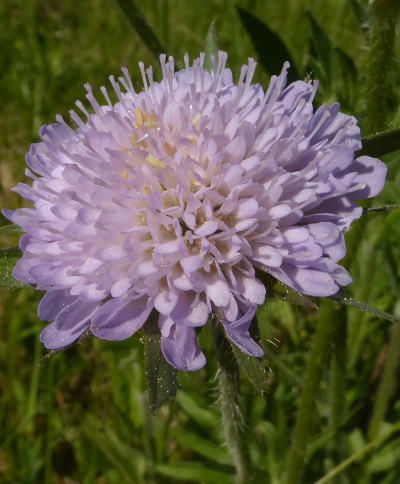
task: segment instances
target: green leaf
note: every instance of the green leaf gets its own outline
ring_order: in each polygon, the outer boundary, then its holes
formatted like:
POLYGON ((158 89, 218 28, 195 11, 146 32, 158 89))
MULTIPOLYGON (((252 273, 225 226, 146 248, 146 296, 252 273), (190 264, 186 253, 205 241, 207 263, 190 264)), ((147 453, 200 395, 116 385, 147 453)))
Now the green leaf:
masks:
POLYGON ((203 464, 203 465, 196 462, 186 462, 175 466, 169 465, 162 465, 162 464, 155 466, 154 471, 159 474, 171 477, 175 480, 187 480, 212 484, 233 484, 233 474, 224 473, 210 469, 203 464))
POLYGON ((13 269, 15 265, 22 255, 22 253, 18 247, 14 247, 12 248, 0 249, 0 287, 7 288, 22 287, 25 285, 13 278, 12 273, 13 269))
POLYGON ((144 327, 145 331, 144 341, 146 350, 145 349, 147 363, 146 368, 148 388, 148 395, 150 410, 154 415, 159 408, 171 398, 175 397, 177 390, 177 370, 167 363, 163 355, 161 349, 161 336, 157 324, 156 315, 154 311, 144 327))
POLYGON ((178 427, 171 429, 172 436, 173 435, 177 442, 181 444, 185 448, 190 449, 205 457, 210 460, 222 465, 227 465, 232 464, 232 459, 227 449, 207 439, 202 438, 198 434, 184 430, 178 427))
POLYGON ((311 61, 311 66, 315 77, 322 80, 325 87, 331 82, 331 64, 332 44, 328 36, 314 18, 310 12, 306 12, 307 16, 310 23, 311 31, 310 49, 311 61))
POLYGON ((232 344, 232 349, 241 371, 248 379, 257 391, 263 395, 267 394, 270 390, 272 379, 272 373, 263 359, 252 357, 245 354, 238 348, 232 344))
POLYGON ((147 22, 142 12, 136 4, 134 0, 116 0, 122 11, 125 15, 131 25, 144 43, 156 58, 158 60, 160 54, 164 53, 167 54, 167 50, 155 32, 147 22))
POLYGON ((390 443, 380 451, 375 453, 372 457, 367 470, 371 473, 387 472, 394 468, 400 460, 400 444, 399 439, 395 441, 390 443))
POLYGON ((178 403, 185 412, 196 422, 200 425, 204 427, 209 429, 216 430, 215 422, 218 418, 218 414, 205 407, 201 405, 197 402, 195 397, 193 397, 188 393, 180 390, 178 394, 176 399, 178 403))
POLYGON ((368 7, 366 1, 365 3, 358 0, 349 0, 353 11, 362 29, 366 32, 367 32, 368 28, 368 24, 369 16, 368 7))
POLYGON ((211 71, 212 67, 212 63, 211 59, 212 55, 217 60, 218 52, 218 48, 216 32, 215 27, 215 21, 212 21, 209 28, 207 32, 205 43, 205 52, 206 56, 204 65, 207 70, 211 71))
POLYGON ((342 107, 350 109, 354 107, 358 92, 358 72, 354 60, 344 51, 338 47, 334 47, 333 54, 335 78, 333 83, 338 97, 342 107))
POLYGON ((378 157, 395 151, 400 150, 400 128, 396 128, 396 129, 380 132, 364 138, 362 140, 362 149, 356 153, 357 156, 361 156, 366 155, 374 157, 378 157))
POLYGON ((262 66, 269 75, 279 74, 285 61, 289 61, 291 66, 288 72, 288 82, 292 82, 300 78, 296 65, 288 49, 281 38, 262 21, 250 13, 240 7, 236 7, 243 26, 250 37, 259 59, 262 66))

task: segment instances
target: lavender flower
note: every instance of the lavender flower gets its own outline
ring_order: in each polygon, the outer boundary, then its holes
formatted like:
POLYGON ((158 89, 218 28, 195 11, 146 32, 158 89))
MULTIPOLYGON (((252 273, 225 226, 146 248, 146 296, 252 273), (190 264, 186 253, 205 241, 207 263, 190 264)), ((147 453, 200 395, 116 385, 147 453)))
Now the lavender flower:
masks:
POLYGON ((46 291, 37 311, 42 320, 53 322, 41 333, 41 340, 49 350, 68 346, 89 330, 99 338, 116 341, 130 337, 143 326, 154 308, 159 313, 158 322, 162 337, 162 352, 169 363, 182 371, 198 370, 206 361, 196 342, 196 328, 205 325, 213 309, 220 311, 227 335, 244 353, 260 358, 264 353, 247 331, 259 304, 264 303, 266 288, 255 276, 256 267, 306 295, 327 297, 352 281, 350 275, 337 263, 346 253, 343 234, 363 212, 355 200, 372 197, 381 191, 387 170, 381 161, 365 156, 354 159, 354 153, 362 147, 356 119, 340 112, 338 104, 322 105, 314 114, 312 104, 318 82, 295 82, 286 87, 287 62, 279 76, 273 76, 267 91, 251 83, 256 64, 252 58, 241 70, 239 81, 235 84, 230 70, 226 68, 227 54, 221 51, 211 74, 203 68, 204 53, 190 65, 186 54, 185 69, 174 73, 174 59, 161 56, 162 82, 154 82, 151 67, 146 72, 141 62, 144 90, 136 93, 126 68, 118 82, 109 77, 119 102, 112 104, 105 88, 100 88, 107 104, 100 105, 87 84, 87 97, 95 113, 90 114, 79 100, 76 104, 86 118, 84 122, 73 110, 70 115, 78 127, 73 131, 59 115, 56 123, 41 127, 41 143, 33 144, 26 158, 33 185, 19 184, 14 190, 35 206, 3 213, 26 231, 19 244, 24 254, 14 269, 14 278, 46 291))

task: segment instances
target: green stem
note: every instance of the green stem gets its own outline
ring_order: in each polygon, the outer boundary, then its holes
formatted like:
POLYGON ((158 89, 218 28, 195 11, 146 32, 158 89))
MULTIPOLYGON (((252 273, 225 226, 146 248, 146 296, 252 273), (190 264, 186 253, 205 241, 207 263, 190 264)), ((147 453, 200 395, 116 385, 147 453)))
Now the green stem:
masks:
POLYGON ((369 135, 385 128, 390 111, 392 99, 392 84, 393 66, 396 58, 394 50, 395 30, 397 18, 400 11, 400 2, 397 0, 374 0, 371 5, 369 51, 367 61, 366 102, 365 130, 369 135))
MULTIPOLYGON (((388 120, 392 98, 392 82, 393 66, 396 61, 394 50, 395 32, 395 26, 400 9, 400 2, 396 0, 373 0, 371 7, 369 26, 370 33, 369 40, 369 48, 367 62, 365 103, 365 115, 364 130, 367 135, 372 135, 385 129, 388 120)), ((361 218, 346 236, 347 254, 342 264, 349 268, 360 240, 363 240, 368 221, 366 216, 361 218)), ((363 201, 363 208, 371 208, 372 200, 363 201)))
MULTIPOLYGON (((386 413, 390 398, 391 398, 396 381, 396 372, 400 355, 400 325, 397 324, 392 326, 390 341, 383 372, 378 391, 373 413, 368 429, 367 436, 367 441, 372 442, 379 436, 379 432, 386 413)), ((361 472, 360 484, 367 482, 368 472, 368 463, 365 463, 361 472)), ((398 303, 395 310, 395 315, 400 315, 400 303, 398 303)))
MULTIPOLYGON (((340 462, 342 456, 343 438, 339 431, 342 422, 345 398, 346 382, 347 346, 346 345, 346 311, 342 307, 341 310, 336 310, 336 323, 333 323, 333 331, 332 340, 333 344, 332 359, 331 394, 331 427, 335 432, 335 436, 333 440, 333 447, 331 452, 333 464, 336 465, 340 462)), ((339 483, 341 480, 334 480, 331 484, 339 483)))
MULTIPOLYGON (((400 353, 400 325, 397 324, 392 326, 391 331, 391 336, 387 355, 383 373, 379 388, 372 418, 368 430, 368 441, 374 440, 378 435, 380 426, 386 413, 387 407, 395 385, 396 379, 396 369, 398 364, 400 353)), ((400 316, 400 302, 395 311, 395 316, 400 316)))
POLYGON ((330 355, 332 336, 336 322, 336 314, 333 301, 327 299, 323 300, 319 311, 316 331, 314 338, 308 357, 305 373, 304 384, 300 400, 287 466, 287 484, 297 484, 300 480, 304 464, 305 453, 311 425, 315 412, 316 395, 318 394, 323 371, 330 355))
POLYGON ((226 441, 230 450, 236 470, 236 484, 250 484, 252 475, 251 463, 247 444, 249 437, 241 410, 239 398, 239 368, 222 326, 217 317, 213 315, 213 332, 219 366, 219 400, 221 411, 224 432, 226 441))

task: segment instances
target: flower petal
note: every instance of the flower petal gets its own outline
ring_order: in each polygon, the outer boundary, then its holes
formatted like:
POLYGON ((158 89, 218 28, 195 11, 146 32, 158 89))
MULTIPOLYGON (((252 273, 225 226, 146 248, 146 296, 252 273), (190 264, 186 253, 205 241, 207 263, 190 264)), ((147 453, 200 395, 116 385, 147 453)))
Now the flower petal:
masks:
POLYGON ((257 306, 256 305, 242 306, 241 317, 235 321, 231 322, 224 318, 223 325, 228 336, 237 347, 247 355, 260 358, 263 357, 264 353, 261 347, 254 341, 249 332, 249 328, 255 315, 257 306))
POLYGON ((90 303, 76 299, 59 312, 54 322, 46 327, 42 332, 40 338, 41 341, 47 349, 54 350, 60 349, 70 345, 78 339, 89 327, 90 320, 100 304, 96 302, 90 303))
POLYGON ((195 371, 203 368, 206 362, 206 358, 197 345, 195 329, 184 324, 175 324, 171 329, 169 336, 162 336, 161 341, 161 346, 163 354, 167 362, 179 370, 186 371, 195 371))
POLYGON ((146 321, 153 307, 153 300, 147 296, 137 297, 136 298, 128 294, 128 297, 121 297, 112 299, 103 304, 93 317, 90 328, 93 334, 102 339, 114 341, 120 341, 130 337, 140 329, 146 321))
POLYGON ((68 290, 48 290, 41 300, 38 307, 38 315, 41 320, 46 321, 54 321, 59 313, 67 306, 71 304, 74 300, 78 299, 77 296, 71 296, 68 290))

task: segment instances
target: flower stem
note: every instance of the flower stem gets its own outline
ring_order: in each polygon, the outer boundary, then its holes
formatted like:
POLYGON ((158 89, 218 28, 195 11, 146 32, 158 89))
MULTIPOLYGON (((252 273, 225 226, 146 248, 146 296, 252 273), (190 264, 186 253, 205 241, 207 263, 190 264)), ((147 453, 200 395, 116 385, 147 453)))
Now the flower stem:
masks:
POLYGON ((320 382, 324 368, 330 355, 331 344, 331 340, 335 325, 336 313, 333 301, 326 299, 322 301, 318 315, 317 326, 312 345, 308 355, 308 359, 305 371, 304 384, 300 400, 299 407, 287 464, 287 484, 297 484, 300 480, 304 464, 304 459, 306 447, 308 440, 311 423, 315 413, 315 408, 316 396, 319 392, 320 382))
MULTIPOLYGON (((372 418, 368 430, 368 440, 371 441, 375 439, 378 435, 380 426, 382 422, 387 409, 388 403, 394 389, 396 374, 396 370, 400 355, 400 325, 397 324, 392 326, 391 331, 391 335, 388 352, 382 377, 380 384, 372 418)), ((400 303, 398 303, 395 312, 395 316, 400 315, 400 303)))
POLYGON ((213 332, 219 368, 219 400, 225 437, 227 443, 236 469, 236 484, 250 484, 252 474, 251 463, 247 444, 249 437, 241 410, 239 399, 239 368, 231 347, 226 337, 222 326, 217 317, 213 315, 213 332))
POLYGON ((390 110, 392 98, 392 84, 393 67, 395 60, 394 44, 396 23, 400 9, 400 3, 396 0, 374 0, 371 4, 370 20, 369 25, 370 29, 369 50, 367 61, 366 102, 366 106, 365 129, 367 134, 372 134, 385 128, 390 110))

